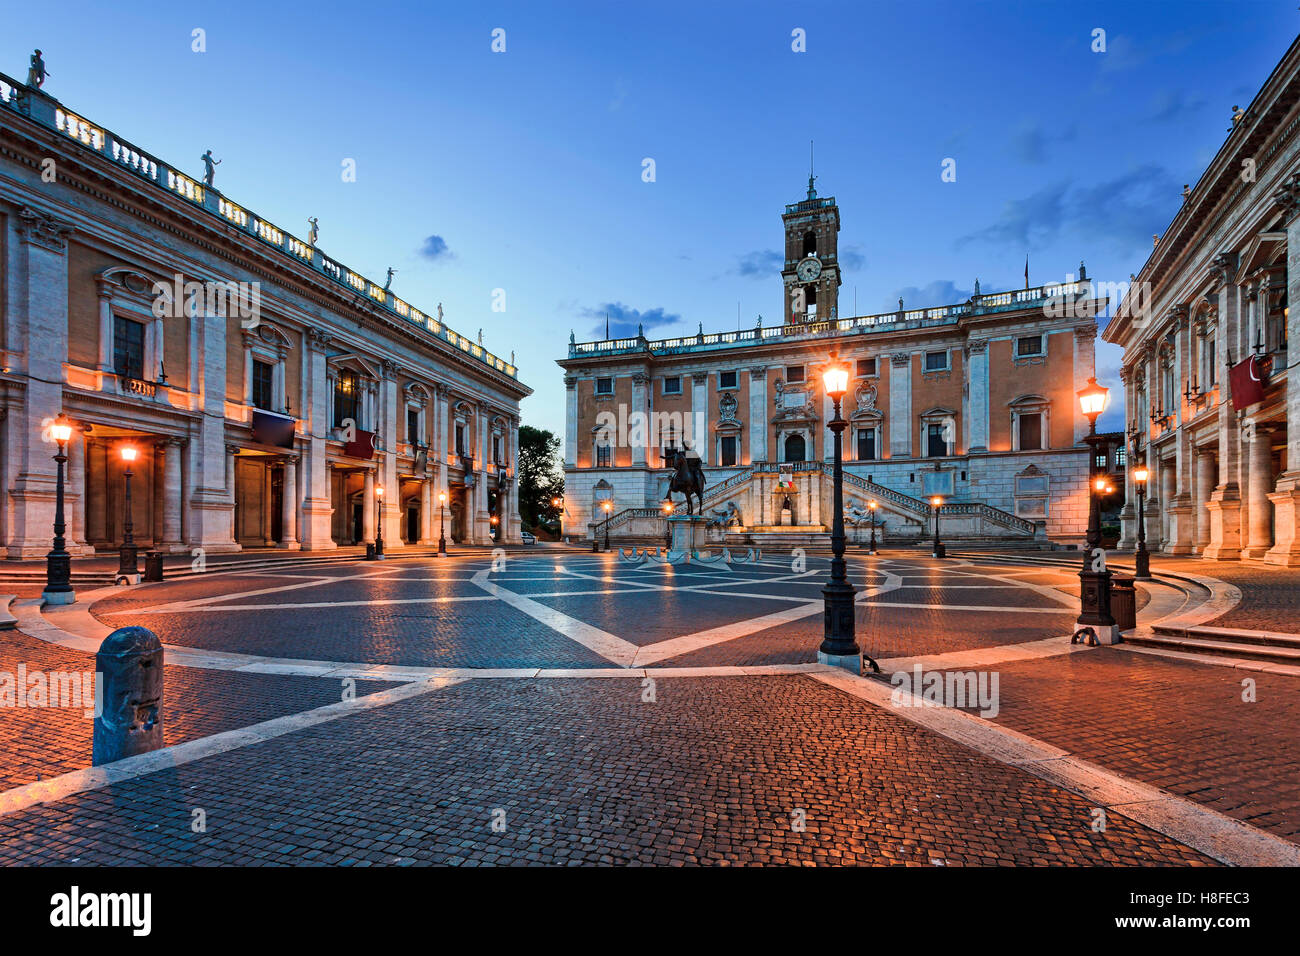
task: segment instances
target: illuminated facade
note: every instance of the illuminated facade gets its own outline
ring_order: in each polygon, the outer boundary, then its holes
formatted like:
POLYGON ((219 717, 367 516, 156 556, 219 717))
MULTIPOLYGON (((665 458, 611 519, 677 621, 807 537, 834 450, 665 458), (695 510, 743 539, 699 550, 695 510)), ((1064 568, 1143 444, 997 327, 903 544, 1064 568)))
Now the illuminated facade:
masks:
POLYGON ((441 494, 446 494, 448 538, 485 545, 495 517, 507 542, 519 540, 515 474, 520 400, 529 393, 510 364, 445 326, 440 316, 423 312, 304 241, 67 109, 48 95, 0 74, 0 322, 4 347, 0 386, 0 482, 5 492, 0 538, 10 558, 43 556, 50 547, 56 470, 47 425, 62 410, 77 423, 69 449, 69 537, 74 554, 117 546, 123 525, 123 446, 138 449, 132 484, 134 539, 145 548, 229 551, 252 547, 316 550, 374 540, 378 513, 386 548, 438 542, 441 494))
POLYGON ((583 343, 572 340, 562 366, 567 390, 565 462, 567 532, 588 535, 600 522, 603 502, 612 500, 614 537, 652 538, 661 524, 666 475, 663 449, 687 443, 699 454, 706 472, 705 512, 724 511, 727 534, 822 534, 829 524, 830 400, 823 391, 820 372, 834 349, 852 372, 845 400, 846 509, 862 509, 877 499, 888 535, 918 539, 930 525, 930 496, 942 494, 954 538, 1078 540, 1086 523, 1087 426, 1074 395, 1093 373, 1097 302, 1085 274, 1061 284, 985 295, 947 306, 854 317, 839 316, 838 206, 833 198, 819 198, 810 180, 807 198, 784 207, 785 261, 781 272, 785 309, 782 324, 652 341, 643 336, 583 343))

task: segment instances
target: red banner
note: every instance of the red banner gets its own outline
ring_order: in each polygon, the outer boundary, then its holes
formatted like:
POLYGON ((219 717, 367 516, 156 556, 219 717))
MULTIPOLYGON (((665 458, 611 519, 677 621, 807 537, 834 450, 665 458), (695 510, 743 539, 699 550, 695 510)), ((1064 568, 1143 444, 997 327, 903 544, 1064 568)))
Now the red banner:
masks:
POLYGON ((375 447, 374 440, 375 436, 373 432, 357 429, 355 433, 355 440, 344 443, 344 454, 353 458, 368 460, 373 459, 375 447))
POLYGON ((1254 355, 1230 368, 1229 377, 1232 403, 1234 410, 1240 410, 1263 400, 1264 394, 1260 366, 1254 355))

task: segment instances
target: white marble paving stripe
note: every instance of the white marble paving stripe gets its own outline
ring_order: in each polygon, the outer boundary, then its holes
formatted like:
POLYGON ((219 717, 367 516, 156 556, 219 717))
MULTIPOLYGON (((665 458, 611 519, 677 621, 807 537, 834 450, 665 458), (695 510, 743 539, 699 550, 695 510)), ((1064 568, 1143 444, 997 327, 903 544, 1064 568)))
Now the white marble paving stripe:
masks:
POLYGON ((358 713, 362 713, 419 696, 460 683, 459 679, 436 678, 412 683, 262 722, 240 729, 223 732, 99 766, 73 771, 44 780, 0 792, 0 816, 177 767, 208 757, 226 753, 358 713))
MULTIPOLYGON (((640 649, 634 660, 634 665, 646 665, 716 644, 731 640, 818 614, 823 614, 825 606, 823 600, 816 600, 779 611, 645 646, 640 649)), ((877 587, 865 590, 857 596, 857 603, 866 603, 865 599, 897 588, 897 580, 886 571, 886 581, 877 587)))
POLYGON ((914 706, 896 706, 891 702, 895 688, 880 680, 862 677, 841 670, 808 676, 952 740, 997 761, 1021 769, 1053 785, 1069 791, 1226 864, 1244 866, 1300 866, 1300 847, 1242 822, 1152 786, 1112 772, 1072 755, 1057 747, 967 713, 949 708, 924 706, 917 697, 914 706))
POLYGON ((1026 660, 1056 656, 1095 649, 1081 643, 1072 645, 1070 634, 1035 641, 927 655, 881 659, 876 662, 883 672, 909 671, 919 664, 924 671, 986 668, 992 666, 1026 660))
POLYGON ((474 584, 513 607, 612 662, 622 666, 632 666, 637 652, 637 646, 618 637, 524 596, 501 587, 488 580, 488 571, 482 571, 474 576, 474 584))
POLYGON ((157 609, 148 609, 125 612, 111 612, 115 615, 130 614, 139 615, 187 613, 191 614, 202 613, 245 611, 289 610, 400 605, 491 601, 497 599, 489 595, 464 595, 460 596, 431 596, 416 598, 388 599, 379 598, 363 600, 324 602, 229 605, 206 605, 175 610, 157 609))
MULTIPOLYGON (((301 583, 242 591, 234 591, 219 595, 168 603, 149 607, 110 612, 111 616, 140 613, 161 613, 192 608, 227 600, 233 597, 245 598, 323 586, 334 583, 380 577, 384 577, 400 572, 395 567, 342 576, 318 577, 301 583)), ((94 593, 100 597, 110 596, 101 590, 94 593)))

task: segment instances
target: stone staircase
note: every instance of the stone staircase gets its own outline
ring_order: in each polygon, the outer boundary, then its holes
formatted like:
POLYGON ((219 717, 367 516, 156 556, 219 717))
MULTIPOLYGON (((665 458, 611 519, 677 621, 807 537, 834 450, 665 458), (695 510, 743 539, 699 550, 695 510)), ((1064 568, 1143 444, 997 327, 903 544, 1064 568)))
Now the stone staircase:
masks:
POLYGON ((1126 634, 1124 640, 1133 645, 1155 647, 1191 655, 1225 656, 1300 666, 1300 635, 1271 632, 1222 628, 1205 625, 1182 627, 1155 624, 1150 635, 1126 634))

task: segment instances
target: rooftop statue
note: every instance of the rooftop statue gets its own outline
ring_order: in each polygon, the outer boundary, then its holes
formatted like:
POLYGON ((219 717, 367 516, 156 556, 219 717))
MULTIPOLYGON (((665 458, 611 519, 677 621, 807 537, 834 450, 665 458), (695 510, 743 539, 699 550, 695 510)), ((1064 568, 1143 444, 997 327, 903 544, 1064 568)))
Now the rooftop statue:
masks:
POLYGON ((213 159, 212 152, 210 148, 200 157, 205 167, 204 179, 205 185, 210 188, 213 186, 215 170, 215 165, 219 165, 222 161, 213 159))
POLYGON ((47 76, 49 75, 42 57, 42 50, 36 49, 30 59, 30 63, 27 81, 28 86, 37 88, 41 88, 47 76))
POLYGON ((388 267, 387 272, 387 279, 384 287, 384 291, 389 291, 390 289, 393 278, 397 270, 392 267, 388 267))
POLYGON ((309 245, 315 247, 319 233, 318 221, 317 217, 312 217, 308 219, 309 225, 309 245))

